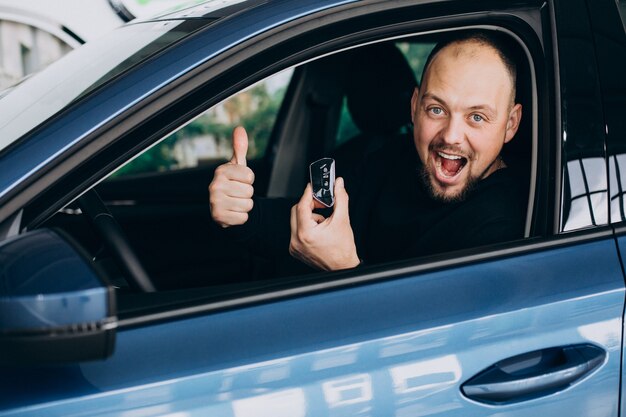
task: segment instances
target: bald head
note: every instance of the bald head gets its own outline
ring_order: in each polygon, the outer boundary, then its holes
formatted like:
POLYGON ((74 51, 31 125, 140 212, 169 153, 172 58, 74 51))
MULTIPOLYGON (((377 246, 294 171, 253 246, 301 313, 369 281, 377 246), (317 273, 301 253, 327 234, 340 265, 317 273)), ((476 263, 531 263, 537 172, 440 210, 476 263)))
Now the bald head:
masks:
POLYGON ((510 108, 515 104, 516 95, 517 73, 517 68, 514 56, 515 45, 511 39, 505 35, 499 32, 483 30, 474 30, 457 33, 438 43, 428 57, 422 75, 422 79, 420 85, 424 83, 432 66, 432 63, 443 50, 448 54, 455 58, 479 59, 480 52, 483 48, 487 48, 496 53, 500 63, 504 68, 509 76, 511 93, 510 94, 510 108))

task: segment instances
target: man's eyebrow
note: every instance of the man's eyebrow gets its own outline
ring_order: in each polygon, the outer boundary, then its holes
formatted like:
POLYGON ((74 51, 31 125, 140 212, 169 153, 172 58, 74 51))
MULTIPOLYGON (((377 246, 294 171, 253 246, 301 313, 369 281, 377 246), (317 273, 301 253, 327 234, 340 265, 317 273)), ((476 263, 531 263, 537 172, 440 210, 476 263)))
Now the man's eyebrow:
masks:
POLYGON ((436 101, 442 104, 446 104, 445 101, 434 94, 433 94, 429 92, 425 92, 423 96, 423 99, 431 99, 436 101))
POLYGON ((470 106, 469 110, 476 111, 476 110, 481 111, 487 114, 489 117, 496 118, 497 114, 496 110, 490 106, 485 104, 481 105, 470 106))

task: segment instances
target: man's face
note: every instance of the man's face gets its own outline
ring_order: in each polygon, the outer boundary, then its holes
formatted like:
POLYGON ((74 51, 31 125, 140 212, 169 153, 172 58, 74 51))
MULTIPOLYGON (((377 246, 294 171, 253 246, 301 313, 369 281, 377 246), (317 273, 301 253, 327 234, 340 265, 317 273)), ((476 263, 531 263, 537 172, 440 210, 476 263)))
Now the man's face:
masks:
POLYGON ((448 45, 438 53, 431 62, 420 90, 416 89, 412 99, 412 113, 414 125, 414 139, 416 148, 424 167, 424 178, 434 198, 446 201, 460 201, 474 184, 504 166, 498 157, 504 144, 512 139, 516 132, 521 118, 521 105, 512 106, 512 80, 505 66, 495 50, 488 46, 472 42, 448 45))

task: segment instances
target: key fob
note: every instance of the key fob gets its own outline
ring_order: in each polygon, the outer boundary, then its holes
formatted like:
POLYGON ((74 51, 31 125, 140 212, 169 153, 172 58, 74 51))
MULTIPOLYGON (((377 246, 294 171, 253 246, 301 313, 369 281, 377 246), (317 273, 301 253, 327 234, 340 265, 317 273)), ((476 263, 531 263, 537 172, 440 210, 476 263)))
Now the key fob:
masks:
POLYGON ((334 203, 335 164, 334 158, 323 158, 310 164, 310 180, 312 188, 313 197, 326 207, 332 207, 334 203))

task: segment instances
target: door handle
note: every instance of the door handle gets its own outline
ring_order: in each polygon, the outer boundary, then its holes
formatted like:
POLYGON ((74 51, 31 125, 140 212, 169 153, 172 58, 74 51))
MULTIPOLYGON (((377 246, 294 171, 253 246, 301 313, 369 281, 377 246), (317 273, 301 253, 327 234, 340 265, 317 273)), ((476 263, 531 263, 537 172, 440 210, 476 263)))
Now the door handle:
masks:
POLYGON ((461 390, 466 397, 480 402, 492 404, 502 404, 516 402, 539 397, 559 391, 566 388, 576 381, 592 372, 603 363, 607 353, 602 349, 596 346, 587 344, 555 347, 527 353, 503 360, 493 365, 475 376, 462 385, 461 390))

